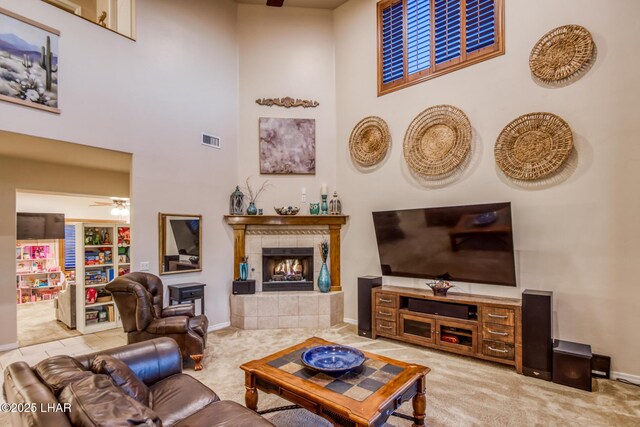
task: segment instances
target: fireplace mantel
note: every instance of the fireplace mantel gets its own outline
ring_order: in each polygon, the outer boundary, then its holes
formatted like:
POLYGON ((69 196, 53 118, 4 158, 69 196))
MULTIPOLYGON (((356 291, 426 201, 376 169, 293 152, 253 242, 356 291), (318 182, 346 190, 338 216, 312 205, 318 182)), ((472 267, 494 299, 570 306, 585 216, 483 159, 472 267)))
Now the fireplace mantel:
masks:
POLYGON ((340 274, 340 232, 342 225, 346 224, 348 216, 342 215, 297 215, 293 216, 269 215, 225 215, 226 222, 234 228, 234 278, 239 277, 239 267, 240 259, 245 256, 245 238, 247 226, 267 226, 271 227, 288 226, 328 226, 330 238, 330 249, 329 253, 330 259, 331 287, 331 291, 341 291, 340 274))

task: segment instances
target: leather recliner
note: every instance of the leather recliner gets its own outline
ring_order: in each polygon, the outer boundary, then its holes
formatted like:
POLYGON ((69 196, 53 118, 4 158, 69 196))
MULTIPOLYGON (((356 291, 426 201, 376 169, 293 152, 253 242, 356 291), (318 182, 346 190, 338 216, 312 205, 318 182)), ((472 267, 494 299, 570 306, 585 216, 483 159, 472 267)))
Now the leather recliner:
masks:
POLYGON ((116 304, 122 320, 123 329, 127 334, 129 344, 140 342, 164 336, 172 338, 178 343, 183 358, 192 358, 195 363, 195 370, 203 369, 201 363, 206 345, 208 320, 204 314, 195 316, 195 308, 193 304, 181 304, 162 308, 164 287, 160 278, 152 274, 141 272, 135 272, 118 277, 106 286, 106 290, 111 293, 116 304))

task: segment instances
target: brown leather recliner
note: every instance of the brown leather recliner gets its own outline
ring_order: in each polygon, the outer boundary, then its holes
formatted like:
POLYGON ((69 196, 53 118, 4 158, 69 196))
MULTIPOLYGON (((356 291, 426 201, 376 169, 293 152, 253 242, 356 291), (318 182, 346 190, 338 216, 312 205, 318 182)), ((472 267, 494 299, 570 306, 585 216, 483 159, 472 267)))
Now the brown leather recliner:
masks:
POLYGON ((106 286, 106 290, 112 294, 121 317, 124 330, 127 334, 129 344, 166 336, 174 339, 179 345, 183 358, 192 358, 195 363, 195 370, 203 369, 201 363, 206 345, 208 320, 204 314, 195 316, 195 309, 193 304, 181 304, 162 308, 163 298, 163 284, 159 277, 148 273, 140 272, 135 272, 118 277, 106 286))

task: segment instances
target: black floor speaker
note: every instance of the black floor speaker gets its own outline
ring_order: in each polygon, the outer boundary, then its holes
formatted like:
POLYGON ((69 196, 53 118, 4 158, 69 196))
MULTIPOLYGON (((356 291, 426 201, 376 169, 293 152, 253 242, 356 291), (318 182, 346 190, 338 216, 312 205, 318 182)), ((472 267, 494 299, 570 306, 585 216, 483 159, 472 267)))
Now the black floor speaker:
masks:
POLYGON ((371 294, 373 288, 378 287, 382 285, 382 277, 376 276, 364 276, 358 278, 358 334, 361 336, 371 338, 372 334, 372 299, 371 294))
POLYGON ((552 354, 553 344, 552 335, 553 295, 551 291, 525 290, 522 295, 522 319, 523 371, 524 375, 549 381, 552 379, 552 354))

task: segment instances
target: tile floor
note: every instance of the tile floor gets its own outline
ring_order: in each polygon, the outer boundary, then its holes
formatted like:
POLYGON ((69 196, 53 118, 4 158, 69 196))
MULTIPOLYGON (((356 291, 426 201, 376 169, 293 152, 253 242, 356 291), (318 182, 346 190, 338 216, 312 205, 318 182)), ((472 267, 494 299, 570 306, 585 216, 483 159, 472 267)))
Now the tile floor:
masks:
POLYGON ((117 328, 109 330, 87 335, 73 337, 45 343, 28 346, 0 353, 0 366, 2 370, 11 363, 18 361, 24 361, 32 366, 45 358, 57 355, 74 355, 90 353, 115 347, 125 345, 126 343, 126 336, 121 328, 117 328))

